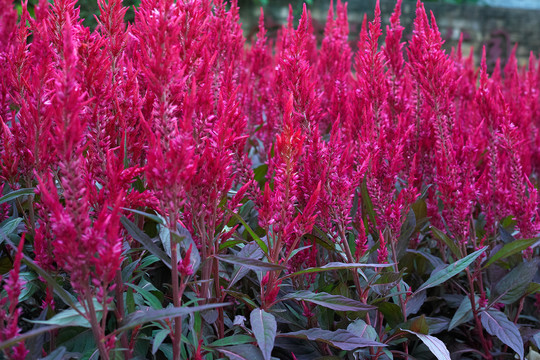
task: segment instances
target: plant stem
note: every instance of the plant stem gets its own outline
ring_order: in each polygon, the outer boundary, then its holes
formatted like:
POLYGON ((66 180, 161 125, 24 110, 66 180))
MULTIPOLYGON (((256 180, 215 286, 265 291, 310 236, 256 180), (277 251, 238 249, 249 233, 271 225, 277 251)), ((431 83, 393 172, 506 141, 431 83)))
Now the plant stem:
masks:
MULTIPOLYGON (((222 298, 221 288, 219 280, 219 263, 217 258, 213 259, 214 280, 216 296, 216 302, 221 302, 222 298)), ((224 337, 224 317, 223 308, 219 307, 218 310, 218 335, 220 339, 224 337)))
MULTIPOLYGON (((171 263, 172 269, 171 273, 172 277, 173 301, 174 307, 179 308, 181 304, 179 290, 178 267, 177 248, 178 244, 172 240, 171 236, 171 263)), ((181 317, 176 317, 178 318, 174 318, 174 331, 171 337, 173 344, 172 343, 173 351, 173 360, 180 360, 180 350, 182 330, 182 321, 181 317)))
POLYGON ((104 343, 104 338, 103 329, 101 328, 97 319, 97 315, 95 309, 92 296, 90 295, 90 291, 86 291, 86 300, 88 308, 88 315, 94 337, 100 354, 100 358, 104 360, 109 360, 110 358, 107 350, 104 343))
POLYGON ((472 275, 467 267, 466 272, 469 283, 469 293, 468 295, 471 302, 471 307, 473 312, 473 316, 476 324, 476 329, 480 338, 481 343, 485 353, 484 357, 489 360, 493 360, 493 356, 491 354, 491 350, 484 335, 483 330, 483 326, 480 319, 478 315, 478 311, 476 307, 475 292, 474 285, 474 281, 472 275))
MULTIPOLYGON (((118 270, 116 276, 116 287, 115 292, 117 311, 117 315, 116 313, 118 323, 121 324, 123 323, 125 314, 124 302, 123 293, 123 284, 120 270, 118 270)), ((122 348, 126 349, 124 353, 124 358, 127 360, 129 357, 129 343, 127 337, 127 333, 123 332, 120 337, 120 341, 122 346, 122 348)))
MULTIPOLYGON (((345 233, 344 227, 340 225, 339 228, 340 234, 345 252, 347 259, 348 263, 354 263, 354 259, 351 252, 345 233)), ((352 269, 353 275, 353 280, 355 284, 357 294, 358 294, 360 301, 366 303, 366 300, 362 294, 358 272, 357 268, 352 269)), ((366 312, 366 324, 371 325, 371 320, 368 312, 366 312)), ((373 358, 374 353, 373 348, 370 347, 369 352, 373 358)))
MULTIPOLYGON (((406 307, 406 303, 403 299, 402 294, 401 279, 397 284, 398 296, 403 317, 405 323, 407 320, 406 307)), ((392 235, 390 242, 392 250, 392 258, 394 263, 393 267, 395 272, 399 273, 398 261, 397 257, 396 248, 395 244, 396 246, 397 239, 394 239, 392 235)), ((408 341, 404 342, 404 352, 408 355, 408 341)))

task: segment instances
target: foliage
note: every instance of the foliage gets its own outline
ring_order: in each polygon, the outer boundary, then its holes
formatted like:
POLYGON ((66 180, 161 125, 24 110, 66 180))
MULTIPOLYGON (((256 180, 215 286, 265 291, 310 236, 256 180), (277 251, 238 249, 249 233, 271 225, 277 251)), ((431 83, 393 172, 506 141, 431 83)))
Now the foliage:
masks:
POLYGON ((39 1, 32 15, 23 1, 20 18, 9 0, 4 0, 0 19, 0 262, 3 276, 0 300, 0 350, 7 359, 135 359, 382 359, 405 358, 426 359, 523 357, 538 350, 540 289, 538 268, 540 137, 540 69, 532 53, 528 65, 519 69, 514 52, 504 68, 487 75, 484 55, 480 68, 462 55, 460 47, 446 54, 435 20, 418 1, 412 38, 403 43, 399 0, 384 32, 378 4, 372 21, 364 20, 355 55, 350 48, 346 4, 331 5, 322 44, 317 44, 306 7, 296 28, 292 14, 274 42, 267 39, 263 13, 256 40, 246 45, 240 28, 237 4, 216 0, 143 0, 130 24, 123 22, 127 11, 119 0, 98 0, 97 29, 85 28, 74 0, 39 1))

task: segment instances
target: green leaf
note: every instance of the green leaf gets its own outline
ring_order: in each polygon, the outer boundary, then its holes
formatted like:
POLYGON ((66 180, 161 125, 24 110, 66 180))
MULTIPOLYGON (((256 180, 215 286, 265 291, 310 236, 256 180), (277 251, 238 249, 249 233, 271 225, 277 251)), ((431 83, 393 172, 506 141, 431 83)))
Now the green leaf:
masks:
POLYGON ((427 335, 429 332, 429 326, 426 320, 425 314, 411 319, 406 323, 409 326, 405 328, 413 332, 427 335))
POLYGON ((229 359, 234 360, 264 360, 263 356, 260 350, 256 346, 249 344, 243 344, 241 345, 237 345, 217 348, 217 350, 226 355, 229 359))
POLYGON ((243 266, 252 270, 257 271, 271 271, 284 270, 285 268, 283 265, 273 264, 259 260, 248 258, 239 257, 234 255, 217 255, 216 258, 222 261, 233 264, 243 266))
POLYGON ((500 280, 495 287, 496 293, 503 296, 496 301, 506 304, 512 304, 524 295, 538 270, 538 264, 535 260, 531 262, 525 262, 521 263, 500 280))
POLYGON ((392 328, 396 326, 404 321, 403 315, 401 309, 399 305, 389 302, 384 301, 378 304, 377 306, 379 310, 384 316, 385 319, 392 328))
POLYGON ((0 343, 0 351, 11 347, 15 345, 20 342, 25 341, 39 335, 61 328, 62 326, 55 325, 51 326, 44 326, 24 333, 0 343))
POLYGON ((539 283, 531 282, 528 286, 526 292, 528 294, 535 294, 539 292, 540 292, 540 285, 539 283))
POLYGON ((252 330, 265 360, 269 360, 274 346, 277 328, 277 323, 274 316, 260 309, 254 309, 250 315, 250 321, 252 330))
POLYGON ((3 223, 3 224, 0 228, 0 245, 4 240, 4 238, 11 234, 15 232, 20 223, 22 222, 23 218, 18 217, 7 221, 3 223))
MULTIPOLYGON (((49 320, 28 320, 29 322, 47 325, 54 325, 62 327, 75 326, 79 327, 90 328, 91 326, 87 318, 82 314, 85 314, 85 309, 81 304, 77 304, 75 308, 68 309, 61 312, 55 315, 49 320)), ((99 321, 101 318, 103 309, 102 304, 95 299, 93 299, 95 310, 99 321)))
POLYGON ((519 330, 516 325, 507 318, 505 314, 499 311, 491 309, 491 310, 480 312, 481 322, 484 328, 490 335, 495 336, 502 342, 514 350, 519 355, 520 359, 524 359, 524 349, 523 342, 519 330))
POLYGON ((263 164, 254 169, 254 180, 258 182, 262 190, 264 188, 264 184, 266 181, 266 177, 268 170, 268 166, 267 164, 263 164))
POLYGON ((335 243, 330 239, 326 233, 325 233, 315 225, 312 230, 313 234, 305 234, 305 235, 308 239, 313 240, 322 246, 326 249, 330 251, 335 251, 335 243))
POLYGON ((377 308, 376 307, 339 295, 332 295, 324 292, 316 293, 309 291, 298 291, 285 296, 281 299, 292 299, 314 303, 324 307, 339 311, 366 311, 377 308))
POLYGON ((408 330, 402 330, 410 333, 415 335, 424 343, 435 356, 439 360, 451 360, 450 354, 444 343, 440 340, 434 336, 428 335, 423 334, 408 330))
POLYGON ((131 212, 142 216, 154 221, 155 222, 161 225, 164 225, 164 219, 159 216, 154 214, 148 213, 138 210, 126 208, 120 208, 123 210, 131 212))
POLYGON ((219 339, 215 341, 208 345, 208 347, 221 347, 226 346, 243 344, 250 343, 254 341, 253 337, 251 336, 241 334, 237 334, 235 335, 229 336, 222 339, 219 339))
POLYGON ((242 293, 227 289, 227 290, 224 291, 229 295, 239 300, 244 302, 253 308, 257 308, 257 306, 250 296, 247 295, 242 293))
POLYGON ((171 260, 164 251, 159 248, 152 240, 152 239, 141 230, 132 222, 123 215, 120 220, 124 227, 132 237, 142 245, 147 250, 152 254, 156 256, 171 270, 171 260))
POLYGON ((47 356, 42 358, 39 359, 41 360, 63 360, 67 358, 71 358, 66 356, 66 348, 63 346, 61 346, 57 348, 47 356))
POLYGON ((535 244, 538 240, 538 238, 534 238, 530 239, 523 239, 514 241, 506 244, 490 258, 488 260, 483 267, 485 268, 497 261, 508 257, 513 255, 519 253, 524 250, 535 244))
POLYGON ((251 228, 238 214, 234 213, 231 215, 242 224, 254 240, 260 247, 263 251, 265 255, 268 255, 268 248, 265 242, 260 239, 260 238, 251 228))
MULTIPOLYGON (((40 275, 41 278, 47 282, 48 286, 53 289, 54 293, 61 298, 64 303, 74 308, 76 304, 69 293, 56 282, 49 274, 49 273, 36 264, 34 261, 23 253, 22 261, 29 267, 33 270, 40 275)), ((4 238, 6 242, 15 249, 17 248, 8 238, 4 238)))
MULTIPOLYGON (((171 233, 169 229, 166 225, 159 225, 159 238, 164 250, 168 257, 169 258, 173 257, 172 256, 172 252, 171 247, 172 249, 171 238, 171 233)), ((177 259, 181 259, 181 250, 179 246, 177 246, 177 259)))
POLYGON ((365 347, 383 347, 387 345, 381 343, 357 336, 357 335, 349 331, 343 329, 339 329, 335 331, 324 330, 319 328, 314 328, 310 329, 293 332, 279 334, 278 336, 285 337, 291 337, 310 340, 313 341, 319 341, 340 349, 342 350, 351 351, 365 347))
POLYGON ((153 334, 152 350, 152 354, 156 354, 159 349, 161 345, 168 335, 169 335, 170 331, 169 329, 161 329, 163 330, 159 330, 153 334))
POLYGON ((362 338, 365 338, 371 340, 376 340, 378 335, 377 334, 376 330, 370 325, 369 325, 364 321, 360 319, 358 319, 348 325, 347 330, 348 331, 362 338))
POLYGON ((365 209, 369 217, 371 222, 374 226, 376 229, 377 227, 376 216, 374 209, 374 207, 369 195, 367 188, 367 181, 365 177, 364 180, 361 185, 361 191, 363 208, 365 209))
MULTIPOLYGON (((448 329, 450 331, 456 327, 473 319, 472 305, 469 297, 465 296, 449 324, 448 329)), ((475 302, 477 305, 477 300, 475 302)), ((477 295, 476 298, 478 300, 477 295)))
POLYGON ((406 302, 406 316, 409 316, 417 313, 425 302, 426 298, 426 291, 423 291, 416 293, 409 297, 406 302))
POLYGON ((384 268, 393 266, 393 264, 386 264, 352 263, 332 262, 323 266, 310 268, 293 273, 286 276, 283 278, 288 278, 309 273, 323 272, 328 271, 347 269, 361 268, 365 267, 384 268))
POLYGON ((162 309, 163 307, 161 303, 158 298, 149 291, 139 286, 132 284, 128 283, 124 284, 130 287, 140 294, 153 309, 162 309))
POLYGON ((312 247, 312 245, 307 245, 309 246, 304 246, 296 249, 292 251, 289 257, 289 259, 291 259, 297 254, 302 251, 312 247))
POLYGON ((178 244, 177 249, 177 260, 182 259, 181 250, 187 251, 191 245, 192 249, 190 257, 190 265, 194 273, 196 273, 200 265, 201 261, 200 255, 197 246, 188 230, 178 223, 176 231, 171 231, 166 225, 159 225, 159 238, 164 249, 169 259, 171 259, 172 253, 172 243, 178 244))
POLYGON ((235 240, 229 240, 220 244, 219 246, 219 250, 220 252, 224 250, 225 249, 233 247, 239 244, 246 243, 246 241, 242 239, 243 240, 237 239, 233 239, 235 240))
POLYGON ((23 188, 16 190, 5 195, 1 197, 0 198, 0 205, 9 201, 11 201, 22 196, 33 195, 34 195, 34 188, 23 188))
POLYGON ((432 226, 431 229, 433 235, 437 238, 445 243, 457 259, 461 257, 461 252, 455 241, 450 238, 443 232, 435 227, 432 226))
MULTIPOLYGON (((256 242, 252 241, 245 245, 236 255, 243 258, 249 258, 259 260, 264 256, 263 252, 256 242)), ((227 288, 230 289, 236 282, 240 281, 243 277, 249 273, 250 269, 243 266, 236 265, 233 274, 231 275, 231 279, 227 288)))
POLYGON ((459 273, 464 270, 473 262, 484 252, 487 250, 487 246, 480 249, 457 261, 434 273, 432 273, 428 280, 417 289, 416 293, 429 288, 434 287, 445 282, 446 281, 459 273))
POLYGON ((425 199, 421 197, 411 206, 412 211, 413 210, 417 224, 417 229, 420 230, 418 227, 423 223, 421 222, 425 222, 427 218, 427 205, 425 199))
POLYGON ((401 227, 401 229, 396 248, 396 256, 398 260, 401 259, 405 252, 409 243, 410 237, 414 234, 416 227, 416 220, 414 211, 410 210, 407 214, 405 221, 401 227))
POLYGON ((516 238, 507 230, 501 225, 500 224, 498 228, 499 232, 499 236, 500 240, 502 240, 504 244, 510 243, 516 241, 516 238))
POLYGON ((231 303, 216 303, 212 304, 208 304, 198 306, 174 308, 174 307, 157 310, 151 309, 139 310, 129 315, 123 325, 114 331, 114 333, 119 333, 133 328, 136 326, 146 323, 167 319, 181 317, 193 313, 226 306, 231 305, 231 303))

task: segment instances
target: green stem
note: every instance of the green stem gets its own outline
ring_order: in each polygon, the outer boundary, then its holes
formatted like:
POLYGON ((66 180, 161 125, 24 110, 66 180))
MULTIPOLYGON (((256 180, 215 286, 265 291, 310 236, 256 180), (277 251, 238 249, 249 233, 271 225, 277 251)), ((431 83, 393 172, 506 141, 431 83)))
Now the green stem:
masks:
MULTIPOLYGON (((177 243, 173 241, 171 236, 171 255, 172 277, 173 301, 174 307, 179 308, 181 304, 180 298, 178 272, 177 243)), ((174 324, 174 331, 171 337, 173 344, 172 343, 173 351, 173 360, 180 360, 181 337, 182 333, 182 321, 181 317, 173 318, 174 324)))

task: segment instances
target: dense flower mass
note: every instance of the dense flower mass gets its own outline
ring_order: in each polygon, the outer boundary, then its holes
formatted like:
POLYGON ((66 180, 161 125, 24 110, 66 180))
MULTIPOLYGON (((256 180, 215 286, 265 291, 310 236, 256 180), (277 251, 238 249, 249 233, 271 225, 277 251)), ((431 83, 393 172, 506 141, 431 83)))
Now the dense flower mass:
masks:
POLYGON ((385 29, 378 2, 371 22, 365 16, 360 34, 349 34, 346 2, 331 3, 322 42, 318 44, 306 5, 295 28, 292 13, 274 40, 268 38, 262 11, 257 36, 250 44, 245 41, 236 0, 142 0, 133 23, 126 24, 121 0, 98 0, 97 29, 84 27, 74 0, 40 1, 30 14, 26 0, 19 16, 8 0, 0 2, 0 181, 0 239, 4 277, 0 303, 0 351, 11 360, 72 353, 77 358, 148 358, 160 351, 165 358, 310 359, 325 356, 380 359, 421 356, 423 343, 441 359, 450 359, 448 344, 457 353, 491 359, 538 348, 538 249, 535 245, 540 232, 540 63, 532 52, 528 64, 520 68, 514 51, 504 67, 488 74, 484 52, 479 67, 458 48, 447 54, 435 19, 418 1, 412 35, 405 43, 399 0, 385 29), (51 326, 22 337, 31 327, 23 318, 51 326), (350 40, 358 41, 354 52, 350 40))

